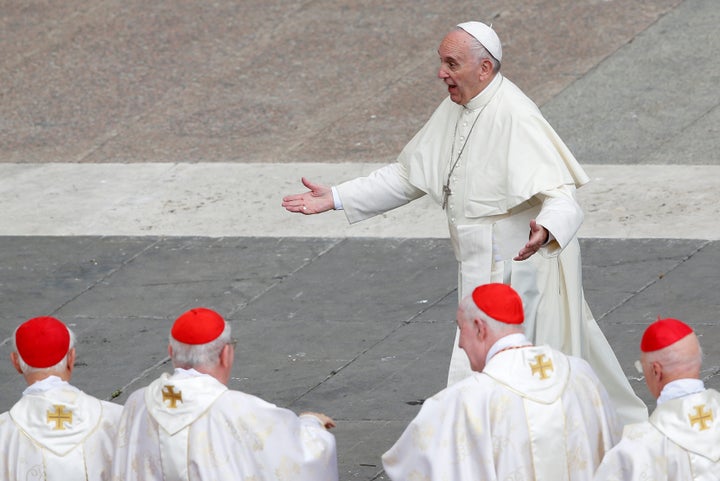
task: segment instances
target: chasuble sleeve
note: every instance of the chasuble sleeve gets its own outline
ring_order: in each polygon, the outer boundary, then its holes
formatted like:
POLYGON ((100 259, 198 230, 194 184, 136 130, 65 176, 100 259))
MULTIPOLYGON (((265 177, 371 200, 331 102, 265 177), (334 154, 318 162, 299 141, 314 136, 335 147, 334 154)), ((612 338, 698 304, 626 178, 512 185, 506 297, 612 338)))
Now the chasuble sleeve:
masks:
POLYGON ((476 380, 470 379, 470 383, 462 381, 426 400, 417 416, 407 427, 399 439, 382 457, 384 470, 392 481, 416 480, 427 481, 446 479, 481 481, 495 479, 493 455, 493 443, 489 436, 491 431, 483 397, 469 394, 477 392, 476 380))
MULTIPOLYGON (((656 456, 661 456, 660 450, 654 455, 645 446, 652 445, 660 448, 663 444, 662 436, 648 423, 641 423, 626 426, 623 434, 623 438, 619 443, 606 453, 596 471, 593 480, 598 481, 637 481, 646 480, 661 481, 668 478, 661 475, 662 467, 657 464, 656 456)), ((682 479, 693 479, 690 477, 682 479)))

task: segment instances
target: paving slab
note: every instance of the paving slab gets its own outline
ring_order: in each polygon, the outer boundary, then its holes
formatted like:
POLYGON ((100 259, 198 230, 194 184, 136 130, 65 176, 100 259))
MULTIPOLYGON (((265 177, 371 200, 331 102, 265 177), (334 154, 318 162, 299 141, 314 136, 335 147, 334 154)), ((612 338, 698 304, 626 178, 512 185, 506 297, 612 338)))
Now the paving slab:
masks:
POLYGON ((720 14, 717 2, 713 0, 686 0, 599 64, 585 76, 575 81, 543 107, 544 113, 581 162, 608 164, 697 164, 720 165, 717 121, 720 102, 716 87, 720 81, 720 71, 706 53, 720 48, 720 36, 717 30, 720 14))
MULTIPOLYGON (((92 395, 122 403, 132 391, 147 384, 171 367, 167 358, 167 334, 173 319, 190 306, 204 305, 218 309, 227 317, 240 341, 229 385, 299 412, 312 409, 336 417, 341 479, 383 479, 380 459, 418 410, 422 401, 444 387, 453 339, 456 304, 456 268, 448 239, 298 238, 0 237, 4 267, 0 272, 0 324, 3 328, 0 357, 8 359, 11 329, 28 317, 12 304, 27 307, 42 299, 31 315, 54 314, 72 326, 78 337, 78 363, 73 382, 92 395), (34 269, 40 261, 26 253, 43 250, 42 269, 34 269), (65 284, 68 277, 83 288, 68 289, 65 284), (90 258, 94 259, 93 269, 80 269, 90 258)), ((720 340, 717 328, 716 267, 720 261, 720 241, 647 239, 583 239, 581 243, 587 300, 636 391, 651 408, 654 404, 633 366, 643 328, 658 316, 676 316, 696 328, 705 349, 703 377, 709 387, 720 388, 720 340)), ((8 362, 0 364, 0 410, 9 409, 25 386, 8 362)))
POLYGON ((492 23, 504 42, 504 72, 542 105, 682 2, 678 0, 640 0, 619 5, 617 1, 508 0, 477 3, 460 0, 399 0, 394 2, 337 0, 265 0, 198 2, 145 2, 137 0, 68 1, 59 6, 47 1, 2 5, 0 45, 1 49, 0 162, 248 162, 391 161, 447 92, 436 77, 437 47, 441 38, 454 24, 474 18, 492 23))

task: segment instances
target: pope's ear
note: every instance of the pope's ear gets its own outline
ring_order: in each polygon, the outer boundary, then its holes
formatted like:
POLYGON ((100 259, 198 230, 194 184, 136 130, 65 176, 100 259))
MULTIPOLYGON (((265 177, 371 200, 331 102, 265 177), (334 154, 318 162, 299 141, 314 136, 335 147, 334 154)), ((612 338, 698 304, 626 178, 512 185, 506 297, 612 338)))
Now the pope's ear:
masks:
POLYGON ((491 60, 486 58, 481 60, 480 67, 479 72, 480 70, 480 76, 481 80, 487 79, 491 75, 493 74, 493 64, 491 60))

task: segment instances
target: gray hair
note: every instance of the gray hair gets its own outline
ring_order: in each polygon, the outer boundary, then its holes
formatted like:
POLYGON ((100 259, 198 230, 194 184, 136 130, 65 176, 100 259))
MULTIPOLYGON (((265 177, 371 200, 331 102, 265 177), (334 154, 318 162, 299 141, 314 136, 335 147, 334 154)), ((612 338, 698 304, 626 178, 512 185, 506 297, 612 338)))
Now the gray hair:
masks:
MULTIPOLYGON (((470 35, 471 39, 470 51, 475 57, 478 63, 486 59, 491 61, 493 68, 493 72, 498 72, 501 66, 501 62, 494 57, 490 53, 483 45, 480 41, 477 40, 474 36, 470 35)), ((453 30, 459 31, 466 32, 462 27, 456 26, 453 30)))
POLYGON ((29 366, 18 351, 16 341, 16 336, 17 330, 22 326, 18 326, 15 330, 13 336, 13 350, 17 355, 20 368, 23 374, 40 373, 52 374, 64 371, 67 365, 69 351, 74 347, 76 340, 75 334, 69 327, 65 326, 69 334, 70 340, 67 352, 65 355, 56 365, 44 368, 38 368, 29 366))
POLYGON ((462 299, 459 305, 460 308, 467 318, 468 320, 479 319, 485 321, 490 332, 500 337, 517 331, 518 329, 523 330, 523 325, 514 325, 505 323, 497 320, 489 316, 477 307, 471 296, 467 296, 462 299))
POLYGON ((177 367, 187 368, 204 367, 215 367, 219 362, 220 354, 224 346, 231 343, 231 325, 225 320, 225 326, 223 331, 218 338, 208 343, 204 344, 193 345, 180 342, 175 339, 170 334, 169 341, 172 351, 172 357, 173 365, 177 367))
POLYGON ((644 358, 647 363, 659 362, 665 370, 671 373, 678 372, 683 372, 689 370, 695 370, 699 371, 701 367, 703 358, 703 353, 702 348, 698 341, 697 346, 698 350, 697 355, 687 356, 682 349, 676 349, 674 345, 670 345, 664 348, 654 351, 645 353, 644 358))

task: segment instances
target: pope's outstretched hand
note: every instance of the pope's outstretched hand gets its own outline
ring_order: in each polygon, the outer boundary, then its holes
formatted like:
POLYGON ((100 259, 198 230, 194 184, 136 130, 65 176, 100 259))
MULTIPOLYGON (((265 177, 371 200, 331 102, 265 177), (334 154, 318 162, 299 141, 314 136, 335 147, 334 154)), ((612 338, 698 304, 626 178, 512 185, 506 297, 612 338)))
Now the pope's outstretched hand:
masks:
POLYGON ((283 198, 282 205, 285 209, 291 212, 301 213, 306 215, 319 213, 334 209, 334 202, 331 188, 327 186, 310 182, 307 178, 303 177, 302 180, 303 185, 309 189, 309 192, 298 194, 288 195, 283 198))
POLYGON ((519 251, 518 255, 512 260, 519 261, 526 260, 537 252, 548 240, 549 232, 546 228, 539 224, 538 225, 534 219, 530 221, 530 234, 528 243, 519 251))

